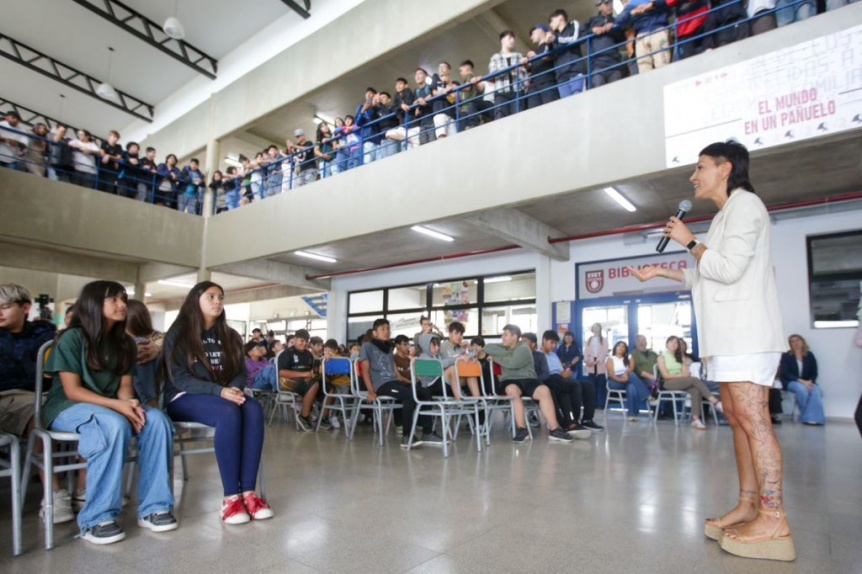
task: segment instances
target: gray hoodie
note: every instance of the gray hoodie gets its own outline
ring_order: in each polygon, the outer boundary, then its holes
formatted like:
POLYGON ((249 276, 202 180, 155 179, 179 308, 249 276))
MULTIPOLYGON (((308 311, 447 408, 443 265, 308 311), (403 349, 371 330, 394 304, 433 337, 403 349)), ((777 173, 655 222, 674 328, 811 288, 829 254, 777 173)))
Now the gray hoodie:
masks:
MULTIPOLYGON (((437 359, 441 361, 444 370, 454 364, 454 358, 448 359, 443 359, 440 354, 434 355, 431 354, 431 341, 435 338, 440 338, 436 335, 428 333, 430 334, 424 334, 419 337, 419 346, 421 353, 418 358, 423 359, 437 359)), ((437 379, 437 377, 418 377, 423 387, 426 387, 434 383, 437 379)))

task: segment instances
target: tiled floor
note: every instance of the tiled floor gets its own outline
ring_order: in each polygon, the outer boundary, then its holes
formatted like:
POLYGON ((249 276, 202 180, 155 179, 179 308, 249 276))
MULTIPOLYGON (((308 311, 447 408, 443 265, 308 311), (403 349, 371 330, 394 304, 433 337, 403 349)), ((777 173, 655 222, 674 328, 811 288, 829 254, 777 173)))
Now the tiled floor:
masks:
POLYGON ((221 526, 218 517, 220 486, 214 459, 208 455, 193 457, 190 482, 177 481, 179 531, 158 535, 136 527, 133 504, 120 517, 129 534, 125 542, 98 548, 73 538, 75 529, 71 523, 57 527, 57 548, 43 551, 36 487, 31 490, 25 520, 25 555, 12 559, 7 481, 0 486, 0 570, 3 574, 45 572, 178 572, 182 573, 297 572, 413 572, 420 573, 583 572, 862 573, 862 441, 854 425, 834 423, 820 429, 785 423, 778 431, 785 452, 787 504, 797 547, 798 561, 789 564, 749 561, 727 555, 702 535, 702 519, 727 509, 735 500, 737 487, 729 428, 698 432, 666 422, 627 424, 612 414, 606 432, 572 445, 549 444, 545 436, 517 447, 507 441, 499 424, 490 448, 478 454, 464 432, 447 461, 439 449, 423 448, 410 453, 401 451, 394 437, 381 449, 366 427, 349 443, 341 433, 302 434, 279 422, 268 428, 266 450, 268 495, 277 516, 272 520, 235 527, 221 526))

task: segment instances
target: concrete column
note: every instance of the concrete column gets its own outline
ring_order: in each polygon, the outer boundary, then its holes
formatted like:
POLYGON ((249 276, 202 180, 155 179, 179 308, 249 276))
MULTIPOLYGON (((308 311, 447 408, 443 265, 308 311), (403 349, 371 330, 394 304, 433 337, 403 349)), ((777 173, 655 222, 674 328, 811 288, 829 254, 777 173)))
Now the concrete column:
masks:
POLYGON ((197 282, 210 281, 212 280, 212 273, 210 269, 204 267, 200 267, 197 272, 197 282))
POLYGON ((544 256, 539 256, 536 268, 536 297, 537 319, 537 327, 540 332, 536 334, 540 336, 542 331, 550 329, 552 325, 551 278, 551 261, 550 257, 544 256))
MULTIPOLYGON (((206 147, 205 162, 208 179, 212 177, 213 172, 218 169, 219 159, 218 161, 220 145, 218 140, 210 138, 206 147)), ((215 200, 213 191, 209 187, 205 187, 204 192, 202 210, 203 217, 208 218, 214 213, 214 204, 215 200)), ((210 129, 212 132, 212 124, 210 129)))
POLYGON ((133 298, 142 302, 146 302, 146 283, 140 281, 136 281, 134 285, 135 294, 133 298))

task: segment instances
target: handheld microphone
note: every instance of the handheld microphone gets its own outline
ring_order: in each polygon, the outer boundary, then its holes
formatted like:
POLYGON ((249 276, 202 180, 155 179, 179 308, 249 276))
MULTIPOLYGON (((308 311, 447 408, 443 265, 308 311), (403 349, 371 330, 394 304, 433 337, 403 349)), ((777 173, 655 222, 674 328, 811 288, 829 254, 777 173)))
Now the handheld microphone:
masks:
MULTIPOLYGON (((678 206, 678 210, 675 215, 678 219, 682 220, 685 216, 687 212, 691 210, 692 205, 689 200, 682 200, 678 206)), ((668 244, 671 238, 663 235, 660 240, 655 250, 659 253, 663 253, 668 244)))

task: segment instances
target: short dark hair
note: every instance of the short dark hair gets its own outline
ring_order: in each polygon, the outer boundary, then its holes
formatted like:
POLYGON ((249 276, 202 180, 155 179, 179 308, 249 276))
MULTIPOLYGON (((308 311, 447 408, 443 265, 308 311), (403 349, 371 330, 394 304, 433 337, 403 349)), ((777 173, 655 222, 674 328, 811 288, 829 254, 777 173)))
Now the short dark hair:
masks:
POLYGON ((254 341, 248 341, 244 346, 244 353, 247 354, 252 350, 257 347, 262 346, 260 342, 254 341))
POLYGON ((552 19, 559 16, 563 17, 564 20, 568 22, 570 20, 566 11, 562 9, 558 9, 551 13, 549 19, 552 19))
POLYGON ((308 341, 310 338, 308 331, 304 329, 299 329, 301 330, 297 330, 294 334, 294 338, 296 339, 300 339, 308 341))
POLYGON ((438 63, 444 65, 451 70, 451 64, 450 64, 446 61, 442 61, 438 63))
POLYGON ((448 327, 448 331, 450 334, 455 332, 459 333, 463 335, 465 331, 465 326, 460 322, 456 321, 451 323, 448 327))
POLYGON ((528 333, 524 333, 521 337, 522 339, 526 339, 530 341, 534 344, 538 343, 537 337, 535 333, 530 332, 528 333))
POLYGON ((190 163, 195 163, 199 164, 200 163, 198 159, 196 158, 191 158, 190 161, 190 163))
POLYGON ((419 72, 419 71, 423 72, 427 77, 428 73, 424 68, 420 67, 419 67, 414 71, 419 72))
POLYGON ((324 343, 324 347, 327 348, 337 351, 339 347, 338 342, 334 339, 329 339, 324 343))
POLYGON ((383 91, 378 94, 381 96, 385 95, 386 96, 390 99, 392 99, 392 97, 390 93, 385 91, 383 91))
POLYGON ((109 136, 112 135, 117 136, 115 137, 120 138, 120 134, 118 131, 114 130, 110 130, 109 132, 109 136))
POLYGON ((139 148, 137 149, 140 149, 140 147, 138 143, 133 141, 131 141, 126 144, 126 149, 127 151, 131 149, 133 145, 134 146, 139 148))
POLYGON ((499 35, 499 39, 501 40, 506 37, 509 36, 515 37, 515 35, 513 31, 509 29, 505 30, 503 30, 499 35))
POLYGON ((430 321, 430 317, 423 315, 421 316, 420 317, 420 324, 425 321, 430 321))
POLYGON ((248 161, 249 158, 242 154, 241 153, 238 157, 238 159, 240 162, 244 161, 248 161))
POLYGON ((733 166, 728 180, 727 191, 728 195, 734 190, 740 188, 755 194, 755 190, 749 179, 749 167, 750 159, 748 149, 742 144, 733 140, 728 140, 724 142, 716 142, 707 146, 698 155, 712 157, 718 163, 729 162, 733 166))
POLYGON ((255 333, 261 333, 262 335, 262 330, 259 328, 254 328, 252 331, 253 335, 255 333))
POLYGON ((468 59, 459 64, 461 65, 459 66, 469 66, 472 68, 476 67, 475 66, 472 60, 468 59))
POLYGON ((512 324, 508 324, 503 327, 503 331, 507 331, 519 337, 521 336, 521 328, 516 325, 512 324))
POLYGON ((178 160, 177 156, 175 154, 171 153, 166 156, 166 162, 171 158, 173 158, 176 163, 178 160))
POLYGON ((410 342, 410 339, 406 336, 402 334, 395 337, 394 342, 397 345, 410 342))
POLYGON ((323 339, 318 336, 314 336, 309 339, 309 344, 312 345, 323 345, 324 343, 323 339))
POLYGON ((397 79, 396 77, 396 83, 401 82, 408 84, 409 83, 406 79, 402 77, 398 77, 397 79))
POLYGON ((485 342, 484 338, 480 337, 474 337, 470 342, 471 345, 476 345, 484 348, 485 346, 485 342))
POLYGON ((553 341, 558 343, 560 340, 559 334, 553 330, 546 330, 543 334, 543 341, 553 341))
POLYGON ((376 94, 378 93, 376 89, 372 87, 367 87, 365 91, 366 93, 369 92, 376 94))
POLYGON ((374 321, 372 328, 372 330, 375 330, 382 326, 390 324, 388 320, 384 318, 379 318, 374 321))
POLYGON ((155 153, 156 151, 155 147, 149 146, 145 149, 146 153, 150 153, 151 152, 155 153))
POLYGON ((267 153, 270 150, 274 149, 277 151, 279 150, 278 146, 277 146, 274 144, 273 144, 266 148, 267 153))

